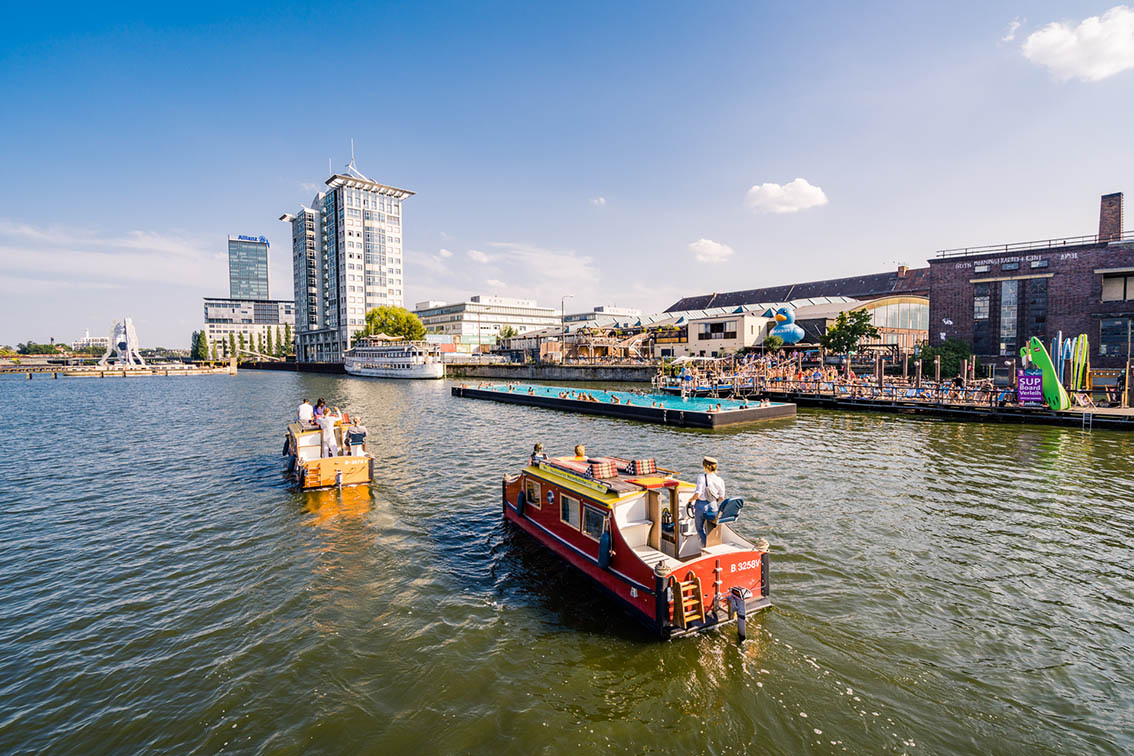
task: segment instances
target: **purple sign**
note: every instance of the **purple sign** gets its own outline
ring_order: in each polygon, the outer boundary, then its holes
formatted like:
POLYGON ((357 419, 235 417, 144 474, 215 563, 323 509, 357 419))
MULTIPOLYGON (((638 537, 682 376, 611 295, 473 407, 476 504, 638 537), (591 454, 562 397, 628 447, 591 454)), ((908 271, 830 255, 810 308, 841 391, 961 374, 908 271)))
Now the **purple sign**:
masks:
POLYGON ((1037 369, 1017 370, 1017 400, 1021 403, 1044 403, 1042 383, 1042 371, 1037 369))

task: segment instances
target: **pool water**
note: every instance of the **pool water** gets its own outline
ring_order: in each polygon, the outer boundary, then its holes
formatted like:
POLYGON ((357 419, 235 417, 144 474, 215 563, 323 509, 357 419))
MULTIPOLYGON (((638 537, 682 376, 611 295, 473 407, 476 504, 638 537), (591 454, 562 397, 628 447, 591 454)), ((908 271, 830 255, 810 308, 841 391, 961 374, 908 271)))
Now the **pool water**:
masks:
POLYGON ((511 393, 507 384, 497 384, 484 387, 485 390, 526 395, 531 389, 535 396, 555 398, 561 398, 560 394, 567 394, 567 398, 573 398, 581 393, 589 394, 602 403, 611 403, 611 398, 616 397, 621 404, 644 407, 659 406, 666 409, 687 411, 708 412, 711 407, 720 406, 721 411, 734 410, 759 406, 758 402, 737 400, 693 397, 686 398, 660 393, 644 393, 590 389, 574 389, 569 387, 521 384, 513 384, 511 393))

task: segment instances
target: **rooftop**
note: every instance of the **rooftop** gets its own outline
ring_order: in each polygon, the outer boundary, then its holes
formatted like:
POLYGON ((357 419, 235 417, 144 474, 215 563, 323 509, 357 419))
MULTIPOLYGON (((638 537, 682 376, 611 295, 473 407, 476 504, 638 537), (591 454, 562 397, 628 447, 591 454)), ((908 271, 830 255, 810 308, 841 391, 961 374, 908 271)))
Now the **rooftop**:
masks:
POLYGON ((341 186, 364 189, 400 199, 405 199, 414 195, 414 192, 382 184, 371 180, 345 174, 334 174, 324 182, 331 188, 336 188, 341 186))
POLYGON ((736 307, 757 303, 786 302, 795 299, 811 299, 823 297, 844 297, 852 299, 873 299, 896 294, 929 294, 929 267, 913 269, 903 268, 889 272, 850 277, 798 283, 763 288, 685 297, 666 309, 670 313, 719 307, 736 307))
POLYGON ((1101 239, 1099 234, 1000 244, 939 250, 931 262, 938 262, 944 258, 992 255, 1019 252, 1042 251, 1094 246, 1104 246, 1109 244, 1134 242, 1134 231, 1125 231, 1116 238, 1101 239))

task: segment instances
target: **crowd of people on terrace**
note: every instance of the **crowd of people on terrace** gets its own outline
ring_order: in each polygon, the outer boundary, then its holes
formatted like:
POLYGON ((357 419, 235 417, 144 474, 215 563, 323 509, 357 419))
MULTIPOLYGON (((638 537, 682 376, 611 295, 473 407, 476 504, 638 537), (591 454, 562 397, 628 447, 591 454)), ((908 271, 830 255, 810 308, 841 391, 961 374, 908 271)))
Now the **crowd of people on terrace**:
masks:
MULTIPOLYGON (((778 390, 837 395, 849 398, 879 398, 928 401, 1005 407, 1018 404, 1015 388, 995 385, 991 379, 985 378, 967 380, 961 376, 940 380, 912 375, 900 376, 885 375, 880 382, 876 373, 860 374, 846 366, 804 366, 798 355, 762 355, 752 354, 731 359, 688 363, 677 376, 663 377, 658 386, 680 389, 683 396, 726 388, 735 393, 774 391, 778 390)), ((1095 403, 1089 392, 1072 392, 1073 405, 1094 408, 1095 403)))

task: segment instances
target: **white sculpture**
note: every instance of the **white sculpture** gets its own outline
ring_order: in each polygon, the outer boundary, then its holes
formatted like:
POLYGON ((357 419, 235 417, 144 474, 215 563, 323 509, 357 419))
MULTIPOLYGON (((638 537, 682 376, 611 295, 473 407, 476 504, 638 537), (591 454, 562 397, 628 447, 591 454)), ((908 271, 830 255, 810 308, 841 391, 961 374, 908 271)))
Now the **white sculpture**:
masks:
POLYGON ((114 321, 110 341, 105 353, 97 364, 102 367, 106 367, 110 359, 114 358, 115 363, 119 366, 146 366, 145 362, 138 350, 139 346, 137 336, 132 321, 129 317, 125 317, 122 321, 114 321))

